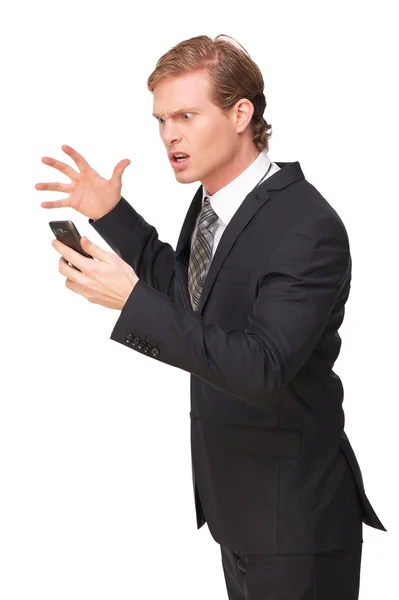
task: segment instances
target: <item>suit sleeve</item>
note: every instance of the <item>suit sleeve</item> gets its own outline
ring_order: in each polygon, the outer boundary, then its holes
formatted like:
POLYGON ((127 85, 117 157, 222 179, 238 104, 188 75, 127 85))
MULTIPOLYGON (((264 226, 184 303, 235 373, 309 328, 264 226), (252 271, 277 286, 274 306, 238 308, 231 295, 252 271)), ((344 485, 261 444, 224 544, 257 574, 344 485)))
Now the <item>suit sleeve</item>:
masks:
POLYGON ((216 324, 205 322, 202 314, 180 306, 142 281, 138 282, 128 299, 111 334, 112 339, 163 362, 192 373, 218 389, 250 403, 262 406, 266 394, 277 391, 286 386, 310 356, 326 325, 343 284, 350 275, 350 252, 346 231, 341 221, 329 216, 315 216, 302 220, 282 240, 265 263, 259 278, 258 293, 245 330, 224 329, 216 324))
POLYGON ((89 219, 89 223, 101 236, 114 252, 133 268, 139 278, 144 280, 149 286, 174 299, 174 279, 175 275, 174 262, 174 249, 167 243, 159 240, 157 230, 145 221, 141 215, 122 197, 117 205, 108 213, 96 221, 89 219))

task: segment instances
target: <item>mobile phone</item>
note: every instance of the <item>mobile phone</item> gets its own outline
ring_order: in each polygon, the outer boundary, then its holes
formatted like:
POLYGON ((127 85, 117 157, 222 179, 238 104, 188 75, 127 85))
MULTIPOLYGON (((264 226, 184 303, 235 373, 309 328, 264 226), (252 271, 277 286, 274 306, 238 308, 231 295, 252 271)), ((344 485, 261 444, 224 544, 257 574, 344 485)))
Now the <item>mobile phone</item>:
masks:
MULTIPOLYGON (((78 252, 84 256, 90 258, 94 257, 84 251, 80 243, 81 237, 75 225, 72 221, 68 220, 62 220, 58 221, 50 221, 49 224, 56 238, 66 245, 78 252)), ((70 263, 71 266, 76 267, 70 263)))

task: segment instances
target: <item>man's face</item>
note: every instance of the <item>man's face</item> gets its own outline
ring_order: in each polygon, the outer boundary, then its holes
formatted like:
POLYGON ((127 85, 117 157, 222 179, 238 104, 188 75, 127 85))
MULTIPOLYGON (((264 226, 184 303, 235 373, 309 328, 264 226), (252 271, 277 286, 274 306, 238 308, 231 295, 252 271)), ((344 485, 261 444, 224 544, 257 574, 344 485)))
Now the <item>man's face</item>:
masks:
POLYGON ((202 70, 165 78, 156 85, 153 92, 153 111, 159 122, 159 132, 168 154, 172 152, 186 153, 190 157, 179 164, 173 157, 171 164, 177 180, 181 183, 188 183, 199 181, 212 193, 224 185, 229 168, 236 151, 239 139, 235 126, 234 111, 224 112, 210 100, 211 85, 206 71, 202 70))

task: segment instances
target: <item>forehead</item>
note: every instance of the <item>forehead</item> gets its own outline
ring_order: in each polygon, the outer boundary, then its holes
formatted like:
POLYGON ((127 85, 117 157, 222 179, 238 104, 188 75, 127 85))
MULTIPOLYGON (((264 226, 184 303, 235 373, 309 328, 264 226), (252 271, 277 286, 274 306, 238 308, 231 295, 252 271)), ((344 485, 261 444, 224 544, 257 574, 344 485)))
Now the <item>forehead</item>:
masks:
POLYGON ((170 76, 160 81, 155 87, 153 93, 153 113, 157 115, 164 114, 171 114, 181 109, 195 108, 202 109, 208 108, 215 105, 211 102, 210 95, 210 83, 208 75, 204 70, 199 71, 195 71, 176 76, 170 76))

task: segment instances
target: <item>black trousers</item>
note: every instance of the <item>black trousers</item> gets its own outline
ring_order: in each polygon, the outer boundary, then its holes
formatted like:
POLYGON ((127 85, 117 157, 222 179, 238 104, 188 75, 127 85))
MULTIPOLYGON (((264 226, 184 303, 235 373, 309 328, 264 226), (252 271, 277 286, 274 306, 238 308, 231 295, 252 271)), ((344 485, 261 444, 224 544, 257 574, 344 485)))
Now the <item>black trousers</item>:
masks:
POLYGON ((277 555, 243 554, 221 545, 222 562, 229 600, 357 600, 359 596, 360 572, 362 548, 362 540, 356 546, 317 554, 301 555, 277 555))

